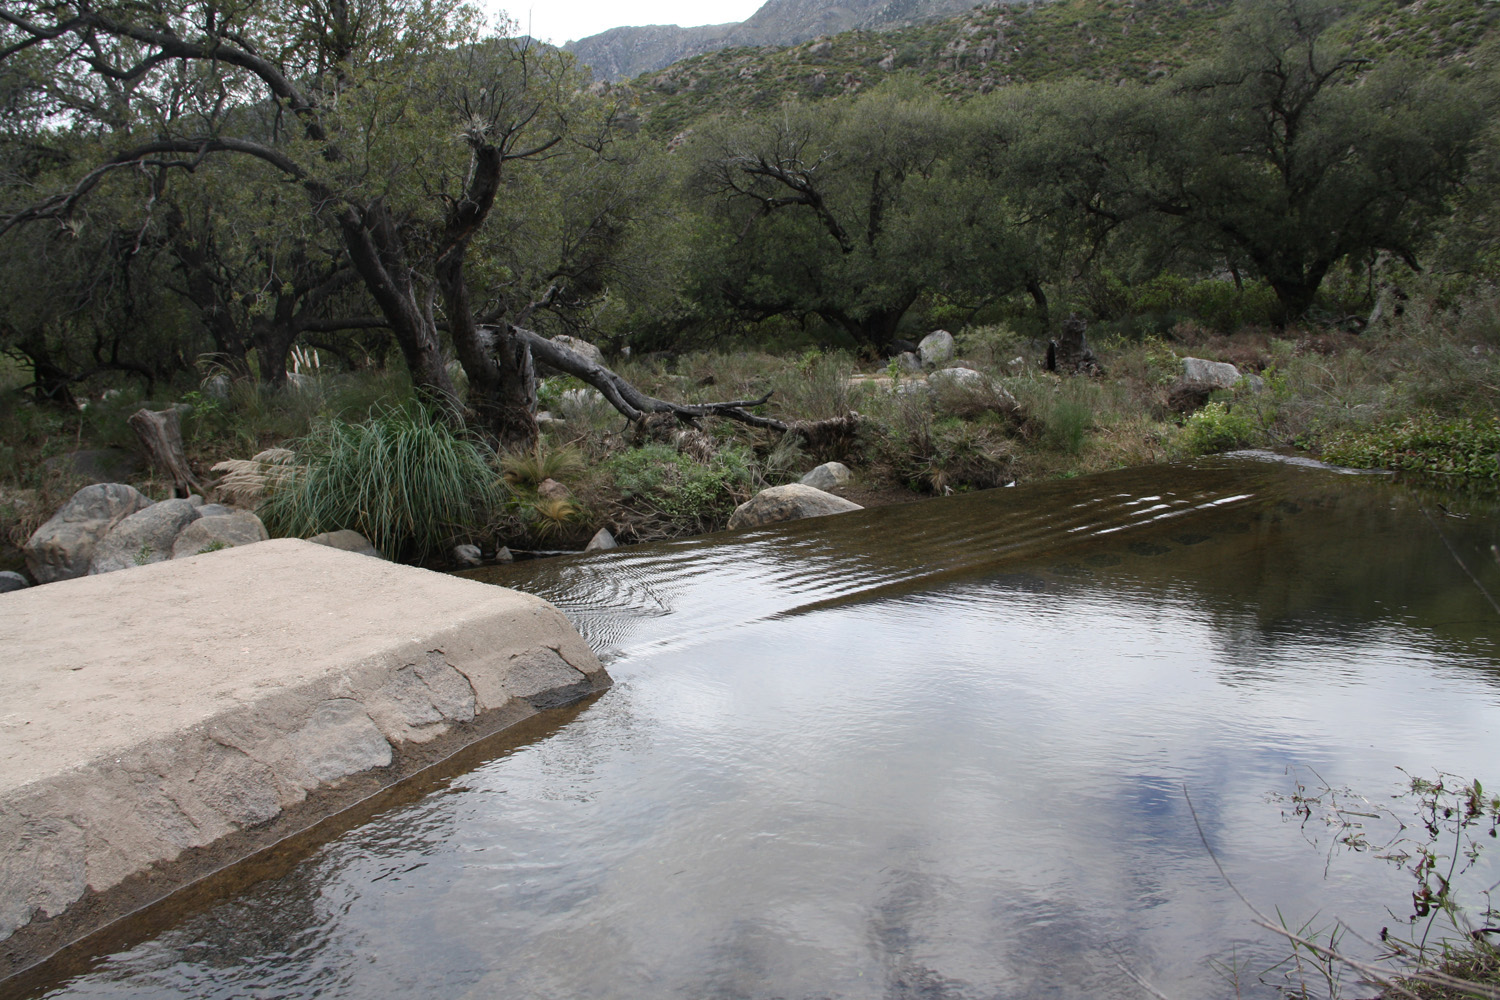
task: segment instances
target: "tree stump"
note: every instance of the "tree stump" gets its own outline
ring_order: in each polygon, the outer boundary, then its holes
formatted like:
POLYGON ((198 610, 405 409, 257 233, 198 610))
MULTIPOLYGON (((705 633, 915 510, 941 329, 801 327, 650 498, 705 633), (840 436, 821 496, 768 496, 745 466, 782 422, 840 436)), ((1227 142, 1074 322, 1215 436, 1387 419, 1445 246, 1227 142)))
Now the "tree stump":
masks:
POLYGON ((174 408, 154 412, 143 408, 130 416, 127 421, 137 435, 146 451, 151 464, 167 475, 173 482, 173 496, 185 497, 193 493, 205 493, 204 488, 192 473, 184 452, 181 436, 179 411, 174 408))
POLYGON ((1076 313, 1063 322, 1060 339, 1049 342, 1045 365, 1047 370, 1073 374, 1102 375, 1102 370, 1086 338, 1086 321, 1076 313))

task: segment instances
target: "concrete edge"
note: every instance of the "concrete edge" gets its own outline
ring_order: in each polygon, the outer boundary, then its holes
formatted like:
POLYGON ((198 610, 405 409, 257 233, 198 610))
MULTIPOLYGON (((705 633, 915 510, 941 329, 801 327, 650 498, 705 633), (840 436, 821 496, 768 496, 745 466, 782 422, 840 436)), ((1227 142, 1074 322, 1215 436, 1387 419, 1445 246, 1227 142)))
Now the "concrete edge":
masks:
POLYGON ((317 821, 349 806, 351 789, 398 783, 435 759, 552 708, 578 701, 608 688, 611 680, 585 642, 555 607, 533 597, 528 607, 423 636, 418 654, 408 642, 221 713, 188 729, 151 739, 21 787, 0 804, 0 920, 0 981, 140 906, 144 897, 164 898, 196 876, 183 859, 208 853, 220 867, 240 861, 284 834, 287 823, 317 821))

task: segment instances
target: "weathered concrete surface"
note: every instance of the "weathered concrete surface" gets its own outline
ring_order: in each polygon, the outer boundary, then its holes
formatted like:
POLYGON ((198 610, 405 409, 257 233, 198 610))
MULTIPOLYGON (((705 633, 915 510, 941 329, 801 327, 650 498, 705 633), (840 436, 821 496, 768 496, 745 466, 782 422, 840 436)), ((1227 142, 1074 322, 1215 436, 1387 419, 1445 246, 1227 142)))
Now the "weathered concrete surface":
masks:
POLYGON ((37 918, 50 917, 188 852, 235 838, 352 776, 399 764, 409 747, 463 734, 480 718, 507 724, 605 688, 610 681, 593 653, 555 607, 528 595, 295 540, 276 540, 12 593, 0 606, 0 941, 37 918))

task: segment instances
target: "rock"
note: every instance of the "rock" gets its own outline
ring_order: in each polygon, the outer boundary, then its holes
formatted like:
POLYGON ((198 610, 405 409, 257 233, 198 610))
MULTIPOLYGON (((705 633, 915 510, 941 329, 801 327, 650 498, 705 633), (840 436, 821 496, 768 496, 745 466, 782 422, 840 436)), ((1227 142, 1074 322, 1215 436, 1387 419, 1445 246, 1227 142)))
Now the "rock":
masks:
POLYGON ((452 557, 457 564, 472 567, 482 565, 482 553, 479 547, 472 544, 466 543, 457 545, 452 549, 452 557))
POLYGON ((515 562, 515 558, 512 552, 505 546, 500 546, 494 557, 494 562, 503 564, 515 562))
POLYGON ((88 570, 90 576, 172 559, 177 537, 188 524, 199 517, 199 510, 188 499, 168 499, 152 505, 123 519, 97 544, 88 570))
POLYGON ((365 536, 351 529, 343 529, 337 531, 320 533, 307 539, 307 541, 337 549, 382 559, 381 554, 365 536))
POLYGON ((584 552, 605 551, 618 548, 618 543, 610 531, 606 528, 600 528, 585 547, 584 552))
POLYGON ((1183 370, 1180 381, 1188 384, 1196 383, 1205 385, 1212 389, 1232 389, 1242 376, 1237 367, 1231 364, 1187 357, 1182 359, 1183 370))
POLYGON ((566 426, 566 421, 546 410, 537 413, 535 419, 539 428, 555 427, 560 428, 566 426))
POLYGON ((826 462, 811 470, 800 479, 798 483, 826 492, 836 488, 848 485, 852 478, 851 472, 844 464, 837 462, 826 462))
POLYGON ((99 540, 125 518, 152 505, 150 499, 128 485, 112 483, 88 486, 79 491, 48 521, 35 532, 23 547, 29 571, 38 583, 47 583, 86 576, 99 540))
POLYGON ((201 388, 205 396, 220 401, 227 401, 230 395, 231 387, 231 379, 225 374, 219 373, 203 381, 201 388))
POLYGON ((239 513, 242 511, 238 508, 218 503, 206 503, 198 508, 199 512, 200 518, 216 517, 239 513))
POLYGON ((12 571, 0 571, 0 593, 7 593, 27 588, 31 585, 22 574, 12 571))
POLYGON ((81 477, 94 484, 113 483, 134 478, 147 470, 140 456, 134 452, 123 448, 104 448, 79 450, 48 459, 43 464, 47 472, 81 477))
POLYGON ((547 478, 537 485, 537 495, 539 499, 554 500, 567 499, 571 494, 567 487, 552 478, 547 478))
POLYGON ((944 330, 937 330, 930 333, 921 340, 918 346, 918 351, 922 364, 927 367, 934 367, 952 360, 955 353, 954 339, 950 333, 944 330))
POLYGON ((902 371, 911 372, 918 372, 922 370, 922 363, 918 354, 911 352, 903 352, 897 356, 898 365, 902 371))
POLYGON ((253 513, 245 511, 232 511, 225 514, 203 515, 183 528, 174 543, 171 557, 175 559, 268 540, 269 536, 259 517, 253 513))
POLYGON ((599 348, 590 342, 577 338, 565 335, 559 335, 550 338, 551 342, 581 356, 594 364, 604 365, 604 357, 599 348))
POLYGON ((860 505, 809 486, 799 483, 765 489, 737 508, 729 519, 728 526, 731 530, 756 527, 786 521, 834 514, 863 509, 860 505))

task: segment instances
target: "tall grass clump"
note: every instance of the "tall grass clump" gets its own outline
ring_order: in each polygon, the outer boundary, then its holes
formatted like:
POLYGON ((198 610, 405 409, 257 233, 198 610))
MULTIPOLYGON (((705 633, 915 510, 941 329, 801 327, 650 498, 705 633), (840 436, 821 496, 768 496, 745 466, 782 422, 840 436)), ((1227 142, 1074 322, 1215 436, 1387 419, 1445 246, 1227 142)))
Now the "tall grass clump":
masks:
POLYGON ((440 418, 415 402, 379 411, 364 422, 350 423, 335 418, 322 423, 293 447, 298 457, 294 470, 264 500, 258 511, 272 535, 304 537, 327 531, 353 529, 365 535, 385 556, 420 561, 457 536, 473 533, 502 498, 502 490, 490 457, 481 447, 455 433, 440 418))

